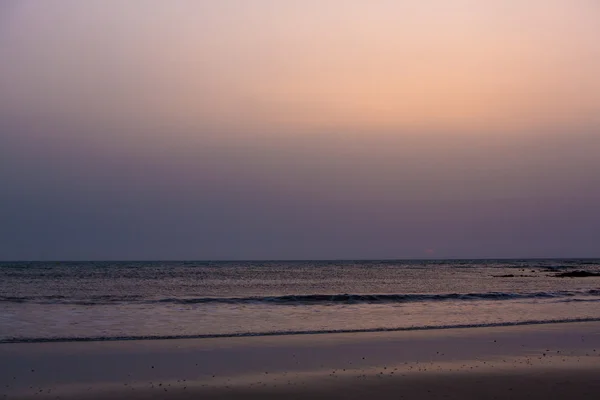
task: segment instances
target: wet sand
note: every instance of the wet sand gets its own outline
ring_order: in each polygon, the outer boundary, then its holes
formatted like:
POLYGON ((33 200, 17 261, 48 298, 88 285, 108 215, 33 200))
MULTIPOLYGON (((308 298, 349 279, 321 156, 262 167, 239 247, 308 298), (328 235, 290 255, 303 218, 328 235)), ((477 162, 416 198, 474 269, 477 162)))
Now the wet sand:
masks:
POLYGON ((312 398, 443 399, 543 399, 598 399, 600 390, 600 323, 585 323, 384 333, 309 335, 218 339, 79 343, 0 344, 0 398, 41 399, 196 399, 312 398))

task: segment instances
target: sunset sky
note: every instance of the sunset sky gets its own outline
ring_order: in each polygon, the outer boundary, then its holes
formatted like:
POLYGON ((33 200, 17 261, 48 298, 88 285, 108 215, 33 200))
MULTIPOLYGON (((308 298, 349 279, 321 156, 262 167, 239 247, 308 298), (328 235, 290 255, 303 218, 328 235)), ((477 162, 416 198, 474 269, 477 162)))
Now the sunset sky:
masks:
POLYGON ((0 2, 0 259, 269 259, 581 257, 600 256, 600 4, 594 0, 301 0, 121 0, 4 0, 0 2))

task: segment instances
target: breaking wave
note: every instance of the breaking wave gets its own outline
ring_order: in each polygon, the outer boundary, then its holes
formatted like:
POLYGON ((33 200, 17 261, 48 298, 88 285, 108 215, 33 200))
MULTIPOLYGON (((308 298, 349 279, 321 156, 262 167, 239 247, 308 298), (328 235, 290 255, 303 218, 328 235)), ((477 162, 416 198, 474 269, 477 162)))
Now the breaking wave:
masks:
POLYGON ((592 296, 600 296, 600 288, 591 290, 513 293, 500 292, 472 293, 422 294, 326 294, 242 297, 204 297, 148 299, 141 296, 92 296, 85 298, 76 298, 64 296, 25 296, 21 297, 9 296, 0 296, 0 303, 67 304, 86 305, 131 304, 180 304, 184 305, 203 304, 230 304, 299 306, 306 305, 378 304, 395 304, 416 302, 479 301, 483 300, 492 301, 531 299, 571 299, 584 297, 583 301, 592 296))

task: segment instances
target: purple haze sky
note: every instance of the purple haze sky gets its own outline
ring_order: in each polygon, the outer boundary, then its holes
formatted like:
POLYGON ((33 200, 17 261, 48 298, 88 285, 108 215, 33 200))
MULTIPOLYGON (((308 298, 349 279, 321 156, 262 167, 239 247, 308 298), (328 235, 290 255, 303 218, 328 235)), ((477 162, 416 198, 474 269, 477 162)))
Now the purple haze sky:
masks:
POLYGON ((191 1, 22 0, 0 2, 0 260, 152 259, 282 259, 600 257, 600 6, 593 0, 472 1, 251 0, 191 1))

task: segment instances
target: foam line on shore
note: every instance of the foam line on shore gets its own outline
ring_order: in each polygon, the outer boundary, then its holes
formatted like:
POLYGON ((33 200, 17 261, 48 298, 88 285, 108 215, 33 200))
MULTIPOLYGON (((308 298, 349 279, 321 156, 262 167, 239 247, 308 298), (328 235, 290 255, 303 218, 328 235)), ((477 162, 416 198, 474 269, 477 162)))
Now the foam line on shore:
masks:
POLYGON ((435 325, 425 326, 358 329, 322 330, 306 331, 277 331, 211 334, 183 335, 143 336, 85 337, 60 337, 38 338, 12 338, 0 339, 0 344, 31 343, 51 343, 84 342, 124 341, 147 340, 203 339, 224 338, 253 337, 278 336, 307 335, 340 334, 416 331, 480 328, 518 326, 575 323, 588 322, 600 322, 600 317, 594 318, 560 319, 554 320, 535 320, 478 324, 435 325))

